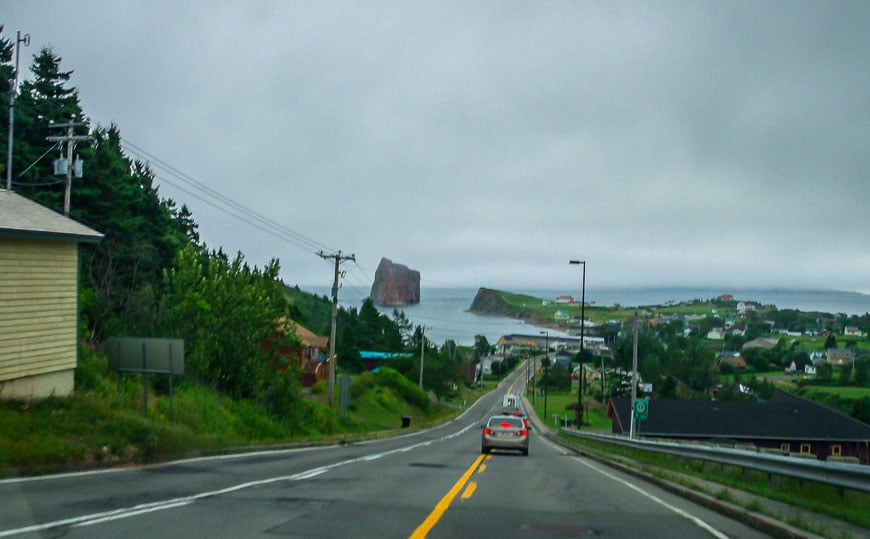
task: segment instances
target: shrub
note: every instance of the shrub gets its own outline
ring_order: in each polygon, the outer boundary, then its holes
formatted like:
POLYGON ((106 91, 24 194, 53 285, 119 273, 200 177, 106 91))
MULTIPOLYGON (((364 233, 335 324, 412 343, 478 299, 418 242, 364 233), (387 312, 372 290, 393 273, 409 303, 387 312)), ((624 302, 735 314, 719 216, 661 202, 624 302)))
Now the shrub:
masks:
POLYGON ((425 392, 416 385, 412 383, 404 376, 397 371, 389 368, 382 368, 377 375, 379 385, 391 388, 405 400, 420 408, 425 411, 429 410, 431 406, 431 402, 425 392))

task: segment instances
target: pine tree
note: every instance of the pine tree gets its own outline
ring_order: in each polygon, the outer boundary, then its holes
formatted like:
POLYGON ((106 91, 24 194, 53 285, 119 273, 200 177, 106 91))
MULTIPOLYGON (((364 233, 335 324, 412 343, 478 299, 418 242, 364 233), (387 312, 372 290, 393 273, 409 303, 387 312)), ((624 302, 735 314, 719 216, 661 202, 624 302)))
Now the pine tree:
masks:
MULTIPOLYGON (((15 113, 15 135, 14 148, 16 168, 13 172, 17 177, 12 180, 15 190, 37 202, 59 211, 63 210, 64 180, 54 176, 50 161, 61 153, 59 149, 57 153, 49 152, 54 144, 48 141, 46 137, 66 134, 49 126, 53 123, 63 124, 71 121, 82 122, 86 125, 79 132, 87 131, 87 121, 80 106, 77 88, 67 88, 73 71, 60 71, 61 58, 53 53, 52 48, 43 48, 34 58, 31 68, 33 79, 22 82, 20 86, 20 94, 16 100, 15 113)), ((86 160, 89 156, 89 147, 85 144, 79 144, 76 151, 86 160)))

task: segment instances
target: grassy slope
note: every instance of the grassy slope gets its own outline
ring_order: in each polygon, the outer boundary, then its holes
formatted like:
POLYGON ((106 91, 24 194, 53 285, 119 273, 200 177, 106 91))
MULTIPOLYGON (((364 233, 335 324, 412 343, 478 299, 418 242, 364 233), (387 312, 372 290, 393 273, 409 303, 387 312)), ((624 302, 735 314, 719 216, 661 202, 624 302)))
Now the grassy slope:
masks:
MULTIPOLYGON (((124 376, 119 394, 115 375, 108 371, 105 356, 89 353, 83 355, 83 363, 78 370, 77 390, 73 396, 33 402, 0 401, 0 475, 40 473, 67 468, 159 460, 184 455, 217 453, 237 448, 281 444, 318 442, 367 436, 377 436, 401 427, 401 416, 413 417, 412 428, 433 424, 456 413, 456 409, 434 404, 422 407, 411 402, 422 402, 416 386, 405 380, 383 385, 376 376, 373 382, 353 396, 350 411, 344 412, 329 408, 321 395, 313 395, 303 400, 294 418, 276 418, 255 403, 233 400, 208 388, 181 381, 174 391, 174 422, 170 421, 169 397, 148 389, 148 418, 143 415, 141 378, 131 375, 124 376)), ((460 397, 471 403, 480 395, 469 390, 460 397)))

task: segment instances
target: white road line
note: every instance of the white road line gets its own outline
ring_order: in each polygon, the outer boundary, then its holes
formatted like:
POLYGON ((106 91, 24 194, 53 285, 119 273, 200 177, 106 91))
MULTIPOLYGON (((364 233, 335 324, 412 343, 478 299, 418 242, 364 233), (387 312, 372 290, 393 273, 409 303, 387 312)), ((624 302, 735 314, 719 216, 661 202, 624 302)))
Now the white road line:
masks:
POLYGON ((240 484, 212 491, 119 509, 64 519, 8 530, 0 530, 0 538, 27 533, 32 533, 67 526, 73 527, 86 526, 127 518, 143 514, 186 506, 196 501, 206 498, 225 494, 278 482, 305 480, 346 465, 374 460, 390 455, 408 451, 453 438, 469 430, 474 424, 470 424, 455 433, 444 436, 435 440, 420 442, 409 446, 355 458, 303 471, 295 474, 264 479, 240 484))
POLYGON ((646 497, 674 512, 690 520, 699 527, 703 529, 718 539, 728 539, 728 536, 717 530, 699 518, 692 515, 681 509, 674 506, 655 496, 644 491, 640 488, 622 479, 581 459, 580 458, 579 462, 609 478, 619 482, 646 497))

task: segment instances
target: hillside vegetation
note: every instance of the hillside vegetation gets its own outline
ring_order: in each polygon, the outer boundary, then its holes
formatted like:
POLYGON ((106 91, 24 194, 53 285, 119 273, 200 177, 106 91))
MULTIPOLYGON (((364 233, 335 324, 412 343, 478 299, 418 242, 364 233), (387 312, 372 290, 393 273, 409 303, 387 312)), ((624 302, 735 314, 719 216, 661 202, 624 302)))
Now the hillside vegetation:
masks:
MULTIPOLYGON (((0 402, 0 464, 4 469, 146 460, 189 452, 212 452, 229 447, 293 442, 370 433, 399 426, 401 415, 413 415, 415 426, 438 420, 451 410, 429 402, 432 394, 437 400, 470 399, 454 364, 465 361, 465 352, 432 343, 397 310, 392 317, 381 315, 370 301, 338 312, 335 345, 341 373, 356 376, 358 389, 348 412, 325 406, 321 386, 303 390, 297 354, 303 347, 293 327, 300 323, 319 335, 330 335, 331 300, 306 294, 280 280, 280 261, 276 258, 261 267, 250 266, 241 252, 232 255, 201 241, 196 220, 185 204, 160 196, 155 174, 149 163, 133 157, 118 125, 94 126, 81 106, 78 89, 70 85, 75 71, 62 69, 60 52, 46 45, 33 55, 30 78, 22 82, 15 104, 13 191, 60 213, 64 211, 64 182, 52 175, 53 125, 76 121, 76 135, 89 134, 90 140, 77 144, 76 155, 85 162, 84 177, 70 192, 69 217, 105 235, 99 243, 79 246, 81 365, 77 368, 75 395, 38 402, 0 402), (123 375, 119 388, 115 373, 109 373, 104 346, 110 336, 182 338, 185 344, 185 371, 175 381, 174 422, 170 421, 167 377, 149 376, 146 380, 148 410, 144 418, 141 378, 123 375), (360 351, 424 354, 424 389, 407 381, 419 379, 420 362, 409 357, 396 360, 376 378, 365 374, 360 351)), ((13 69, 11 40, 0 35, 0 80, 9 80, 13 69)), ((9 116, 8 99, 0 100, 0 115, 9 116)), ((0 146, 7 147, 8 132, 0 129, 0 146)))
MULTIPOLYGON (((341 440, 377 437, 398 432, 404 415, 412 418, 412 428, 430 426, 457 413, 458 408, 432 403, 427 394, 396 371, 385 369, 378 375, 365 373, 355 379, 351 389, 352 399, 349 409, 329 408, 325 401, 322 384, 300 399, 290 416, 276 414, 267 406, 248 399, 235 399, 211 388, 182 380, 174 390, 171 421, 170 401, 165 380, 149 379, 147 417, 144 412, 141 376, 128 374, 122 377, 119 389, 116 373, 109 372, 103 352, 87 350, 76 374, 76 390, 73 396, 32 402, 0 400, 0 477, 103 466, 159 461, 163 459, 306 444, 336 443, 341 440)), ((472 402, 479 393, 463 389, 462 398, 472 402)))

